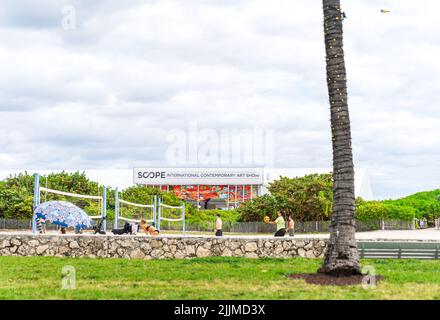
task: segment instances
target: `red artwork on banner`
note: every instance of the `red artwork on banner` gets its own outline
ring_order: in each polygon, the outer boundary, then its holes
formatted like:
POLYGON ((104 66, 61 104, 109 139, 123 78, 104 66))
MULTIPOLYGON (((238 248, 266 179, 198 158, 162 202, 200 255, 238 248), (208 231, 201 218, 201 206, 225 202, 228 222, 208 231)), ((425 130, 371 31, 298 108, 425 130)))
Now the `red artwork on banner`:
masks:
POLYGON ((220 185, 216 186, 216 185, 211 186, 203 185, 199 187, 200 191, 200 200, 215 199, 227 199, 227 186, 225 185, 220 185))
POLYGON ((251 198, 251 186, 249 185, 245 185, 244 188, 243 199, 241 200, 245 201, 249 201, 251 198))
POLYGON ((231 203, 235 202, 235 186, 229 186, 229 202, 231 203))
POLYGON ((255 199, 258 195, 258 187, 256 186, 252 186, 251 189, 251 199, 255 199))
POLYGON ((251 194, 251 189, 250 185, 246 185, 246 186, 239 185, 238 187, 237 185, 237 202, 241 202, 250 200, 251 194))
POLYGON ((253 188, 249 185, 242 186, 242 185, 235 186, 230 184, 229 189, 227 185, 199 185, 201 186, 193 185, 175 185, 164 188, 162 185, 162 190, 168 190, 172 192, 177 196, 183 199, 196 202, 205 201, 209 199, 222 199, 228 201, 229 197, 229 203, 233 206, 235 202, 239 203, 245 201, 247 201, 256 196, 256 188, 253 188))
POLYGON ((176 185, 172 187, 172 189, 173 193, 180 198, 184 199, 189 200, 197 201, 197 198, 198 190, 196 185, 184 186, 176 185))

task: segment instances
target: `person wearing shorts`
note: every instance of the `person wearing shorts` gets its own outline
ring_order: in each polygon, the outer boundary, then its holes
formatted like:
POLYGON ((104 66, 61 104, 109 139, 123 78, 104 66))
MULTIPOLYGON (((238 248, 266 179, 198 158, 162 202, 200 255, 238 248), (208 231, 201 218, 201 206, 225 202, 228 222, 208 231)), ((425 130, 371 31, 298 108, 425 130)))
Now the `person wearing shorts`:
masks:
POLYGON ((36 217, 36 226, 39 233, 42 234, 46 233, 45 226, 45 220, 42 218, 36 217))
POLYGON ((220 214, 217 214, 217 218, 215 223, 215 227, 216 233, 215 231, 215 236, 221 236, 223 235, 222 228, 222 221, 220 217, 220 214))
POLYGON ((295 225, 292 215, 289 216, 287 231, 290 237, 294 237, 294 225, 295 225))

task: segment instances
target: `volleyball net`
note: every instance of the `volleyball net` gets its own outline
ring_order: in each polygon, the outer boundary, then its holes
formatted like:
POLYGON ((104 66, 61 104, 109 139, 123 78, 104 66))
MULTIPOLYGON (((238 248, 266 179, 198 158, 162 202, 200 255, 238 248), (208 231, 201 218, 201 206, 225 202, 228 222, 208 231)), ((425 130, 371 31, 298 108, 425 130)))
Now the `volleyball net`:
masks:
POLYGON ((114 228, 117 229, 119 221, 122 221, 132 223, 139 223, 144 220, 150 224, 156 224, 156 208, 157 198, 154 196, 150 204, 142 204, 129 201, 122 199, 122 193, 120 198, 117 189, 115 195, 115 213, 114 228))
MULTIPOLYGON (((34 178, 34 211, 40 203, 51 201, 64 201, 69 202, 84 210, 91 219, 102 219, 102 224, 101 228, 105 231, 106 225, 105 221, 107 209, 106 204, 106 187, 104 186, 97 188, 98 195, 87 195, 48 188, 47 183, 45 187, 40 186, 40 177, 37 173, 34 178)), ((36 218, 34 213, 32 224, 32 231, 36 233, 36 218)))
POLYGON ((158 229, 161 230, 164 228, 171 230, 178 230, 181 226, 183 234, 185 234, 185 206, 184 202, 181 206, 176 206, 168 205, 162 202, 162 199, 159 198, 158 206, 157 225, 158 229))
MULTIPOLYGON (((185 235, 185 202, 180 205, 173 205, 164 203, 160 197, 152 196, 150 200, 142 199, 147 203, 137 203, 141 201, 133 200, 134 196, 123 199, 123 193, 119 193, 117 188, 115 191, 115 209, 114 228, 117 230, 119 221, 139 224, 143 220, 159 229, 174 230, 181 230, 185 235)), ((35 174, 34 189, 34 211, 40 203, 51 201, 66 201, 75 205, 84 210, 91 219, 100 220, 93 229, 105 231, 107 227, 107 190, 105 186, 97 186, 97 195, 90 195, 63 191, 48 187, 47 182, 45 187, 40 186, 40 178, 39 174, 35 174)), ((35 234, 37 231, 35 213, 32 220, 32 230, 35 234)))

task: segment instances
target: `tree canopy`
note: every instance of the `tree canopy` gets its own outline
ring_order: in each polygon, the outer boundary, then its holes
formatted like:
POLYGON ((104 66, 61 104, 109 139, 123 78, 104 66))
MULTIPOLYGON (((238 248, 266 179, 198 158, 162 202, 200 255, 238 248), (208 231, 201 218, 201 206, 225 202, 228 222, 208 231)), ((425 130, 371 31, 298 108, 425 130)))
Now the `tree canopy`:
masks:
POLYGON ((284 210, 287 215, 292 215, 295 220, 305 221, 322 220, 328 220, 331 214, 333 180, 331 172, 327 174, 312 174, 301 177, 290 178, 286 177, 281 177, 269 184, 268 191, 271 193, 256 198, 248 202, 243 203, 238 209, 239 217, 240 221, 261 221, 265 215, 275 219, 277 211, 284 210))

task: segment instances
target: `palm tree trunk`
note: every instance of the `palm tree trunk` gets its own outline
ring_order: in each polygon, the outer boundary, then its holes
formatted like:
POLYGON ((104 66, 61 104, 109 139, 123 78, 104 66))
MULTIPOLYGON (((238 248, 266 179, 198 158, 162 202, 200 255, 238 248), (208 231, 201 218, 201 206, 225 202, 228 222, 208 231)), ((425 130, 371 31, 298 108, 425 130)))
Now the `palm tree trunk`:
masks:
POLYGON ((343 46, 343 34, 342 13, 340 9, 340 0, 323 0, 325 45, 326 49, 326 58, 327 78, 331 115, 331 121, 333 156, 333 176, 334 180, 333 211, 330 226, 330 239, 322 267, 317 272, 341 276, 360 274, 359 259, 355 237, 355 223, 354 219, 355 209, 354 178, 354 172, 349 113, 347 99, 346 75, 343 46))

